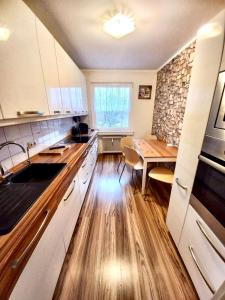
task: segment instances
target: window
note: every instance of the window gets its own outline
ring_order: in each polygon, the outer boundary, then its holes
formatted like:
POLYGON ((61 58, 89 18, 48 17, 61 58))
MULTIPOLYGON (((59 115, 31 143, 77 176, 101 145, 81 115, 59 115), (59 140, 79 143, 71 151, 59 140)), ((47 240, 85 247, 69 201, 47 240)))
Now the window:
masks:
POLYGON ((130 117, 131 95, 131 84, 94 84, 93 87, 93 120, 95 124, 95 127, 102 131, 118 131, 122 129, 128 130, 130 126, 130 117))

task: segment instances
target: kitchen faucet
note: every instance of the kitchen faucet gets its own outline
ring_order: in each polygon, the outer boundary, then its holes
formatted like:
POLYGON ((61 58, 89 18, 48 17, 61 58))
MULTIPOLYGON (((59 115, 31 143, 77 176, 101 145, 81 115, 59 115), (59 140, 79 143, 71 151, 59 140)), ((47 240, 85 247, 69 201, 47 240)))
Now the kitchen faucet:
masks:
MULTIPOLYGON (((5 142, 1 144, 0 145, 0 150, 4 148, 6 146, 11 145, 15 145, 21 148, 24 153, 28 152, 27 153, 27 157, 28 155, 27 161, 30 165, 31 161, 30 163, 29 148, 28 146, 27 148, 27 152, 26 149, 20 144, 12 141, 9 141, 5 142)), ((5 172, 3 167, 1 163, 0 164, 0 172, 3 178, 7 177, 12 173, 8 172, 5 172)))

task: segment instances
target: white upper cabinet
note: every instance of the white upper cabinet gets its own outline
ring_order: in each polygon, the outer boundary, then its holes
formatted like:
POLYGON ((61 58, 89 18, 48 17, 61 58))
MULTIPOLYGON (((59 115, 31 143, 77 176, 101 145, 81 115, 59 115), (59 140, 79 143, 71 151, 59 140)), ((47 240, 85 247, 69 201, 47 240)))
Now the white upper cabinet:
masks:
POLYGON ((55 41, 55 45, 57 62, 59 75, 59 79, 62 97, 62 104, 63 112, 64 114, 68 113, 72 113, 72 106, 71 102, 70 89, 76 86, 77 78, 76 66, 72 60, 67 54, 57 41, 55 41))
POLYGON ((82 105, 83 103, 82 107, 84 109, 82 110, 84 114, 87 114, 88 112, 87 94, 87 90, 86 79, 83 73, 81 73, 82 87, 82 105))
POLYGON ((67 54, 61 46, 55 41, 56 54, 59 74, 59 79, 61 91, 63 112, 65 114, 69 113, 78 115, 87 113, 87 103, 86 84, 86 80, 83 74, 76 65, 73 61, 67 54))
POLYGON ((39 47, 43 72, 45 85, 48 99, 50 113, 51 115, 58 114, 62 113, 62 105, 61 92, 59 82, 59 77, 56 58, 54 38, 45 26, 41 22, 37 17, 36 20, 36 27, 39 47))
POLYGON ((211 22, 218 23, 221 30, 220 34, 212 36, 197 39, 195 55, 185 113, 176 166, 169 206, 167 217, 167 225, 176 244, 178 246, 185 218, 196 171, 198 162, 198 155, 200 154, 209 114, 212 101, 217 78, 222 54, 224 34, 224 10, 214 18, 211 22))
POLYGON ((0 0, 0 19, 10 30, 11 34, 8 40, 0 42, 0 100, 3 116, 5 118, 17 118, 19 113, 25 114, 36 115, 35 112, 39 112, 48 116, 49 112, 46 93, 44 84, 37 39, 35 23, 35 16, 29 8, 20 0, 0 0))

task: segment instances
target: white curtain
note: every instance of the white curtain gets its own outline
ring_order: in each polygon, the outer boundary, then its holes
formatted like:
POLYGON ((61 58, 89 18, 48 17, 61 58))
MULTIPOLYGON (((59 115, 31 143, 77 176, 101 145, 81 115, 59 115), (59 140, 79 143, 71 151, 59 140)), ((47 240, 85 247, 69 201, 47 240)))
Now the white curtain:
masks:
POLYGON ((129 129, 130 117, 131 95, 131 88, 132 88, 131 84, 103 84, 105 85, 96 84, 94 87, 94 113, 95 125, 97 129, 104 130, 112 130, 129 129))

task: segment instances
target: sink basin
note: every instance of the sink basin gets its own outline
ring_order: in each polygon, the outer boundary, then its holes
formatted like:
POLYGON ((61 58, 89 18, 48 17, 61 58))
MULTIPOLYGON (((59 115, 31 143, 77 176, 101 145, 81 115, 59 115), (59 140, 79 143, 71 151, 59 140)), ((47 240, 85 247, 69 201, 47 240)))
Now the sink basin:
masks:
POLYGON ((15 226, 28 210, 35 202, 49 185, 66 164, 60 163, 36 163, 26 167, 20 171, 12 175, 9 179, 10 184, 6 185, 4 184, 0 184, 0 236, 9 233, 15 226))
POLYGON ((61 170, 65 165, 64 163, 35 163, 30 165, 13 175, 10 180, 13 183, 36 183, 34 182, 40 183, 40 182, 52 180, 61 170))

